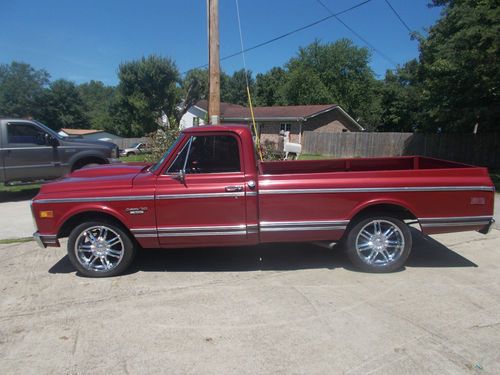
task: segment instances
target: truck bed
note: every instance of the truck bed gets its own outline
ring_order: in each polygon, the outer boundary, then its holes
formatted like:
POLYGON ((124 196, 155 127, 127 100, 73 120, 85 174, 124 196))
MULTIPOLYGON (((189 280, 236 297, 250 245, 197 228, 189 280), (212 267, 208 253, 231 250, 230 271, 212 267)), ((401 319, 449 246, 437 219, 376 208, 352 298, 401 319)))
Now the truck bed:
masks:
POLYGON ((263 162, 259 163, 259 171, 261 175, 301 174, 306 173, 329 173, 334 172, 365 171, 413 170, 438 169, 473 168, 475 167, 466 164, 427 157, 419 156, 404 156, 402 157, 359 158, 316 160, 292 161, 281 161, 263 162))

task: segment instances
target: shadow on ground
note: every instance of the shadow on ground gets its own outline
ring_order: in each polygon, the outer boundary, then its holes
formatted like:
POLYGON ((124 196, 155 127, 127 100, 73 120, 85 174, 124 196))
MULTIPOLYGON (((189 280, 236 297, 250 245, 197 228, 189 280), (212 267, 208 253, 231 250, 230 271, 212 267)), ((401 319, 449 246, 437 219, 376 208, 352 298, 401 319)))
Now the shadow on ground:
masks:
POLYGON ((5 190, 0 191, 0 203, 22 201, 31 199, 37 195, 39 190, 39 187, 29 188, 17 191, 3 191, 5 190))
MULTIPOLYGON (((262 270, 282 271, 306 269, 326 268, 333 269, 339 267, 355 271, 351 264, 339 245, 335 246, 332 250, 309 243, 301 244, 266 244, 248 247, 208 248, 184 249, 149 249, 139 251, 131 267, 126 273, 148 272, 240 272, 262 270)), ((413 250, 406 264, 407 267, 477 267, 477 265, 428 236, 422 235, 418 230, 412 230, 413 240, 413 250)), ((75 271, 66 255, 56 263, 48 272, 52 273, 71 273, 75 271)))

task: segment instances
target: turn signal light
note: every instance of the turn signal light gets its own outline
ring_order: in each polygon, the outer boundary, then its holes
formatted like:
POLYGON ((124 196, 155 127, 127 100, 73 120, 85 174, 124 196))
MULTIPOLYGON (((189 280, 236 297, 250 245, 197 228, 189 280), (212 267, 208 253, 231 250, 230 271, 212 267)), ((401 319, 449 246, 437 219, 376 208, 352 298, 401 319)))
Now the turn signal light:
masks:
POLYGON ((54 217, 53 212, 54 211, 40 211, 39 215, 41 219, 42 218, 52 218, 54 217))

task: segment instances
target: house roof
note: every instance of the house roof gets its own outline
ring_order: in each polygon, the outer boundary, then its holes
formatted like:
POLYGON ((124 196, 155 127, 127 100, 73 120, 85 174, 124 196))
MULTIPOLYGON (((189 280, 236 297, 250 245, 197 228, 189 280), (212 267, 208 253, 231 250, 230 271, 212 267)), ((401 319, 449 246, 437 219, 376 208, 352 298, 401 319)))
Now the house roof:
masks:
MULTIPOLYGON (((324 104, 322 105, 303 105, 281 106, 259 106, 253 107, 254 116, 256 121, 306 121, 311 118, 333 110, 338 110, 345 116, 347 120, 360 130, 365 130, 362 126, 343 109, 339 105, 333 104, 324 104)), ((225 121, 250 121, 251 117, 250 108, 239 105, 221 102, 221 119, 225 121)), ((207 100, 199 100, 195 106, 206 112, 208 107, 207 100)))
POLYGON ((88 129, 76 129, 66 128, 61 128, 60 130, 69 135, 84 135, 93 134, 97 133, 104 132, 104 130, 88 129))
MULTIPOLYGON (((227 109, 234 108, 240 108, 245 109, 246 107, 236 104, 222 102, 220 103, 221 113, 224 113, 227 109)), ((204 100, 200 100, 194 105, 197 107, 201 109, 206 112, 208 111, 208 101, 203 99, 204 100)))

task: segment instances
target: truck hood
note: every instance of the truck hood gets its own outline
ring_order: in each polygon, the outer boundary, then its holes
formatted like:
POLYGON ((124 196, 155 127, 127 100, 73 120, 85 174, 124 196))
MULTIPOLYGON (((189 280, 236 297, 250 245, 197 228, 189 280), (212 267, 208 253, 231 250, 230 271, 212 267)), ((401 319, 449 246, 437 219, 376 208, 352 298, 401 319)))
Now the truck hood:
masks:
POLYGON ((68 143, 69 143, 73 146, 83 146, 91 148, 93 147, 102 148, 107 148, 112 149, 116 147, 117 147, 115 143, 104 141, 94 140, 90 140, 74 137, 63 137, 58 139, 63 142, 68 143))
POLYGON ((53 182, 42 185, 40 190, 40 194, 49 194, 63 192, 71 192, 76 194, 80 194, 84 191, 88 193, 98 195, 107 190, 111 191, 117 189, 132 187, 133 181, 135 177, 150 165, 146 163, 124 163, 84 168, 73 172, 60 179, 53 182))

